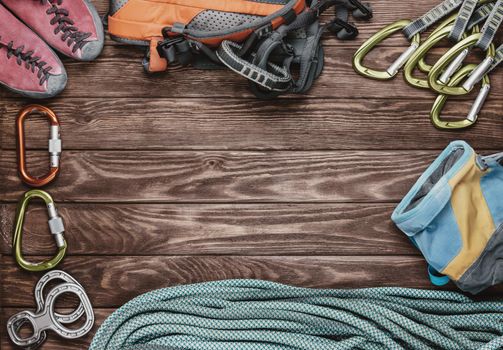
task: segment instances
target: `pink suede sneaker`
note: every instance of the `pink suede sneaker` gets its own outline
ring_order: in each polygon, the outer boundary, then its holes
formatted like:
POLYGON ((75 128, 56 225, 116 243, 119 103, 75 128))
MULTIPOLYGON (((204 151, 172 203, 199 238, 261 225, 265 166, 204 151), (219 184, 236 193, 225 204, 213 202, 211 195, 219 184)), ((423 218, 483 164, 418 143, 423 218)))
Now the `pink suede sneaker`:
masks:
POLYGON ((54 49, 65 55, 78 60, 87 61, 93 60, 102 52, 104 41, 104 31, 102 22, 95 8, 89 0, 2 0, 0 1, 50 45, 54 49))
POLYGON ((55 96, 65 88, 67 80, 67 75, 62 63, 56 54, 49 48, 45 42, 4 7, 0 4, 0 84, 15 92, 30 98, 49 98, 55 96))

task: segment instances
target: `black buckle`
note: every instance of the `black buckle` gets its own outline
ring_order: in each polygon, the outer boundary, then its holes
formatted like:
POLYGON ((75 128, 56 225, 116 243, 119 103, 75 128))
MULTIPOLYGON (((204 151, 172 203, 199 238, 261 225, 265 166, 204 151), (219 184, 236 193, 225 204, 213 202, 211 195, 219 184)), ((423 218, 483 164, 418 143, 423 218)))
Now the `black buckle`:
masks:
POLYGON ((357 27, 349 23, 338 18, 334 18, 331 22, 327 24, 327 29, 332 32, 336 34, 339 39, 344 40, 351 40, 357 37, 359 33, 357 27))
POLYGON ((176 61, 176 52, 175 45, 181 43, 186 39, 182 36, 178 36, 176 37, 168 38, 163 40, 163 41, 158 42, 157 48, 156 48, 158 53, 160 57, 164 57, 165 58, 171 63, 176 61))
POLYGON ((353 6, 354 6, 357 11, 358 12, 353 12, 353 16, 360 19, 365 20, 370 20, 373 16, 372 10, 369 4, 364 4, 358 0, 349 0, 349 3, 353 6))

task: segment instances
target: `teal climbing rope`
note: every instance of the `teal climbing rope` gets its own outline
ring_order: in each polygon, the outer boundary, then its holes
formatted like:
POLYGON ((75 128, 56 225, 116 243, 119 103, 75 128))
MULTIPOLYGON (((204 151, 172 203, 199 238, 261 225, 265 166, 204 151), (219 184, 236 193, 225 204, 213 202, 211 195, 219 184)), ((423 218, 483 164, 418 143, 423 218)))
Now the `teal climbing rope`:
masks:
POLYGON ((452 292, 396 288, 376 288, 349 290, 309 289, 288 286, 271 282, 256 280, 225 280, 198 284, 179 286, 157 290, 138 296, 117 310, 102 324, 91 344, 90 350, 134 349, 139 350, 262 350, 307 349, 318 350, 331 349, 503 349, 503 301, 476 302, 461 294, 452 292))

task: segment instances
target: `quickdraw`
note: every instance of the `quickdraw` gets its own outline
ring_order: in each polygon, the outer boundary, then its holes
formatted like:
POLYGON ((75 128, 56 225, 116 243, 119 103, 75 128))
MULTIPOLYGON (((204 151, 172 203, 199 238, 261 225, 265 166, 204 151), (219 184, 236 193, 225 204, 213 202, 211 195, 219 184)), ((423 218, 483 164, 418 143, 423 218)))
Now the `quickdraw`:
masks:
POLYGON ((353 58, 353 68, 360 74, 366 77, 381 80, 392 79, 404 65, 404 80, 414 87, 431 89, 440 94, 431 111, 432 122, 438 129, 456 129, 468 127, 474 124, 490 90, 489 78, 485 76, 503 61, 503 44, 496 50, 492 42, 495 34, 503 19, 503 0, 499 0, 495 3, 491 0, 478 0, 450 1, 446 0, 414 22, 407 20, 398 21, 386 27, 371 37, 358 49, 353 58), (400 28, 403 28, 404 35, 412 41, 411 46, 385 71, 370 69, 362 64, 364 58, 370 50, 400 28), (463 95, 471 91, 474 85, 483 79, 482 87, 466 119, 462 121, 454 121, 450 122, 441 120, 440 115, 448 95, 463 95), (433 65, 426 64, 425 57, 428 52, 444 38, 448 38, 456 44, 433 65), (486 59, 478 66, 469 65, 461 68, 464 59, 474 45, 486 51, 486 59), (421 44, 419 34, 434 23, 454 10, 460 7, 459 12, 452 14, 437 26, 427 38, 421 44), (423 78, 413 75, 416 68, 427 74, 427 78, 423 78), (480 30, 478 25, 485 21, 484 27, 480 30), (463 81, 462 87, 458 85, 463 81))
POLYGON ((13 240, 14 257, 21 268, 30 271, 43 271, 54 268, 64 257, 66 253, 67 245, 64 236, 64 226, 62 218, 59 216, 52 198, 47 192, 40 190, 30 190, 24 194, 24 195, 18 206, 16 217, 16 225, 13 240), (54 257, 46 261, 35 263, 30 262, 25 259, 22 252, 22 242, 23 226, 27 207, 29 203, 34 198, 40 198, 45 202, 48 212, 49 219, 48 222, 51 234, 53 235, 58 251, 54 257))
POLYGON ((369 38, 356 52, 353 57, 353 66, 356 72, 366 77, 379 80, 388 80, 394 77, 419 47, 421 40, 420 34, 442 18, 454 11, 462 4, 462 0, 446 0, 419 18, 413 21, 406 19, 399 20, 385 27, 369 38), (401 29, 404 35, 411 43, 409 47, 384 71, 369 68, 363 65, 363 61, 366 55, 376 46, 395 33, 401 29))
MULTIPOLYGON (((450 121, 442 120, 440 114, 449 96, 441 93, 436 99, 434 103, 430 114, 432 119, 432 123, 439 129, 456 129, 469 127, 475 123, 478 117, 478 115, 490 91, 490 84, 489 77, 485 74, 480 91, 467 116, 464 120, 450 121)), ((476 65, 467 65, 454 74, 449 83, 450 85, 455 86, 473 71, 476 67, 476 65)))
POLYGON ((493 7, 492 3, 479 7, 475 13, 469 12, 473 15, 462 23, 458 22, 465 5, 463 4, 459 14, 457 13, 452 15, 438 26, 419 47, 409 59, 406 63, 403 72, 405 81, 412 86, 425 89, 430 88, 430 86, 427 78, 419 78, 413 75, 414 70, 417 68, 424 73, 429 73, 434 66, 425 63, 425 57, 431 49, 439 43, 443 38, 450 37, 454 33, 461 32, 460 37, 462 40, 468 36, 466 32, 471 30, 473 34, 480 32, 478 25, 480 23, 488 17, 493 7), (464 31, 462 31, 456 26, 461 26, 464 31))
POLYGON ((17 118, 17 138, 18 160, 19 174, 23 182, 32 187, 42 187, 52 182, 58 174, 60 169, 60 156, 62 149, 62 144, 59 132, 60 128, 60 123, 55 113, 49 108, 39 105, 30 105, 21 110, 17 118), (50 156, 50 170, 44 177, 35 177, 30 174, 27 168, 26 161, 25 140, 24 123, 27 118, 36 111, 46 116, 50 124, 50 136, 48 148, 50 156))
MULTIPOLYGON (((474 34, 462 40, 448 51, 434 66, 430 72, 428 77, 429 85, 434 91, 445 94, 454 95, 461 95, 469 93, 475 84, 465 85, 458 87, 448 83, 451 76, 455 72, 461 67, 463 61, 468 55, 474 46, 486 52, 486 57, 477 69, 484 71, 490 67, 494 60, 496 54, 496 50, 492 42, 503 20, 503 0, 498 0, 486 21, 480 33, 474 34)), ((473 72, 477 77, 480 72, 473 72)))
POLYGON ((54 270, 44 275, 38 282, 35 288, 35 300, 37 307, 36 312, 28 311, 23 311, 16 314, 9 318, 7 322, 7 330, 10 338, 14 344, 20 347, 33 350, 37 348, 46 340, 47 336, 46 331, 51 330, 60 336, 67 339, 74 339, 82 337, 90 331, 94 323, 94 314, 91 303, 83 287, 70 275, 62 271, 54 270), (70 314, 60 314, 55 311, 55 301, 61 295, 67 293, 74 294, 79 298, 80 302, 79 306, 70 314), (28 337, 22 337, 19 333, 22 326, 27 324, 31 325, 34 333, 28 337), (59 280, 63 282, 54 287, 46 294, 45 299, 43 291, 47 284, 55 280, 59 280), (85 314, 85 319, 82 325, 77 328, 68 328, 64 324, 71 324, 80 320, 85 314))

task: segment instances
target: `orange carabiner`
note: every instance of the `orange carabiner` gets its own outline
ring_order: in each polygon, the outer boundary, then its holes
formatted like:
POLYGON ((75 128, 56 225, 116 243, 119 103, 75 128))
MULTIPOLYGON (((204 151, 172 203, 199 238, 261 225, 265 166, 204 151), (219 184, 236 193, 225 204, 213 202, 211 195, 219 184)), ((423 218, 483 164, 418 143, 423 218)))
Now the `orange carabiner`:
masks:
POLYGON ((60 124, 56 114, 49 108, 39 105, 29 105, 20 111, 17 118, 17 137, 18 159, 19 174, 23 182, 32 187, 41 187, 46 185, 53 181, 59 172, 60 155, 62 150, 62 146, 59 132, 60 124), (38 112, 46 116, 50 124, 49 155, 50 153, 50 170, 44 177, 35 177, 30 175, 27 169, 26 162, 24 123, 25 119, 34 112, 38 112))

